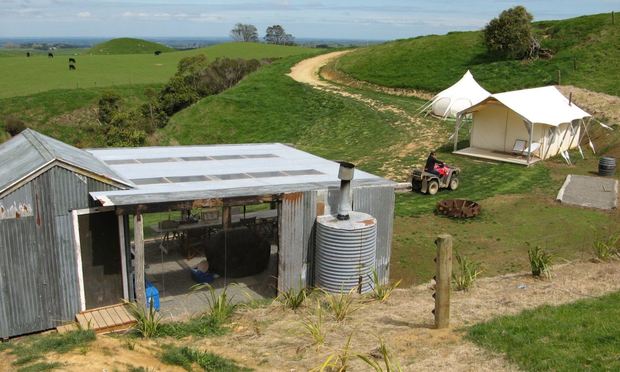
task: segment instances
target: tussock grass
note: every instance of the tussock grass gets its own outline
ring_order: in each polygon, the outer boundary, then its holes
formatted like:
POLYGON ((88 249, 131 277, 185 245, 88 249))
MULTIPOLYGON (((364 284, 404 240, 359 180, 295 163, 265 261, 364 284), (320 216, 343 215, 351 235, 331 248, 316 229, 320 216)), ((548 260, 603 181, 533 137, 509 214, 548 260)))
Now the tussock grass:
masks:
POLYGON ((550 279, 552 275, 551 272, 551 267, 553 256, 549 253, 539 246, 534 246, 536 247, 531 247, 528 251, 528 256, 531 268, 532 275, 538 277, 544 276, 548 279, 550 279))
POLYGON ((453 282, 457 291, 467 291, 472 287, 478 276, 482 273, 481 264, 473 261, 457 252, 455 256, 456 257, 457 265, 458 269, 453 272, 452 277, 453 282))
POLYGON ((360 308, 354 306, 355 300, 355 294, 356 288, 352 288, 351 290, 347 292, 341 291, 340 293, 332 294, 325 292, 324 300, 327 307, 334 317, 336 321, 341 321, 345 320, 348 316, 360 308))
POLYGON ((392 283, 384 284, 381 283, 376 269, 374 269, 370 278, 372 281, 372 293, 369 295, 373 298, 381 302, 386 302, 390 297, 393 291, 399 286, 402 281, 402 279, 392 283))
POLYGON ((228 291, 228 287, 224 287, 222 291, 218 293, 214 287, 209 284, 198 284, 191 287, 192 291, 197 291, 207 287, 208 290, 207 295, 207 299, 209 306, 208 315, 218 323, 222 323, 228 319, 234 312, 236 306, 233 302, 234 296, 229 296, 228 291))
POLYGON ((307 288, 302 287, 300 288, 289 288, 288 290, 280 292, 277 297, 276 300, 281 303, 286 307, 295 310, 299 308, 305 301, 307 297, 308 292, 307 288))
POLYGON ((389 350, 383 339, 379 337, 379 346, 377 349, 377 354, 379 355, 382 362, 377 361, 373 355, 358 353, 356 356, 369 366, 376 372, 401 372, 402 370, 399 363, 395 360, 392 354, 389 350))
POLYGON ((317 300, 316 304, 315 315, 314 313, 315 319, 312 319, 308 317, 302 320, 302 324, 307 334, 313 339, 313 344, 318 348, 323 345, 325 341, 326 333, 324 328, 323 315, 323 310, 320 301, 317 300))
POLYGON ((606 238, 596 238, 593 243, 593 251, 596 259, 603 261, 609 261, 620 256, 620 250, 618 247, 618 243, 620 240, 620 233, 616 233, 611 235, 606 238))
POLYGON ((148 309, 146 307, 134 302, 125 301, 125 305, 127 306, 129 313, 136 319, 136 323, 132 328, 144 338, 149 338, 157 336, 161 325, 162 316, 155 310, 152 300, 150 301, 148 309))

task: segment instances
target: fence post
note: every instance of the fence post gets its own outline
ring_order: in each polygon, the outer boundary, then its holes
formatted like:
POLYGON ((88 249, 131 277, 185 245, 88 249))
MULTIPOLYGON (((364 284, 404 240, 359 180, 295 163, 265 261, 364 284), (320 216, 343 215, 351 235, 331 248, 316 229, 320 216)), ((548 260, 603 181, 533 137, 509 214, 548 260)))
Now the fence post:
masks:
POLYGON ((449 327, 450 307, 451 275, 452 269, 452 237, 448 234, 440 234, 435 241, 437 248, 436 266, 435 307, 434 311, 435 321, 435 327, 438 329, 449 327))

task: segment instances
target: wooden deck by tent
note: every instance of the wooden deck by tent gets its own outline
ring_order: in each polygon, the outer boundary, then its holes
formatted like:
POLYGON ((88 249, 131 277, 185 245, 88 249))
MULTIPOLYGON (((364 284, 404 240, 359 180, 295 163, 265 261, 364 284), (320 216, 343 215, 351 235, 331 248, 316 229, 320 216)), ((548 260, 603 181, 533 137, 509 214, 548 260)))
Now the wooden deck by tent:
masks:
MULTIPOLYGON (((135 318, 129 313, 125 304, 117 304, 100 308, 91 309, 81 312, 76 315, 76 321, 82 329, 92 329, 97 333, 106 333, 128 329, 130 327, 136 322, 135 318)), ((61 332, 67 329, 59 327, 57 331, 61 332)))

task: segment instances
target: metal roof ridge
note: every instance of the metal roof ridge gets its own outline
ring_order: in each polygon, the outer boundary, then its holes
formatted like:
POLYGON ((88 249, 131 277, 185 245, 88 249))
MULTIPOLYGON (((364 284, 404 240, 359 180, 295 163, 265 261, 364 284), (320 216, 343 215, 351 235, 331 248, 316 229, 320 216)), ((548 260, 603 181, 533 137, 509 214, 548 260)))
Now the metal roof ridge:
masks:
POLYGON ((29 128, 28 128, 21 132, 21 133, 26 139, 34 148, 41 156, 46 162, 56 159, 57 157, 54 151, 42 141, 39 137, 39 133, 29 128))

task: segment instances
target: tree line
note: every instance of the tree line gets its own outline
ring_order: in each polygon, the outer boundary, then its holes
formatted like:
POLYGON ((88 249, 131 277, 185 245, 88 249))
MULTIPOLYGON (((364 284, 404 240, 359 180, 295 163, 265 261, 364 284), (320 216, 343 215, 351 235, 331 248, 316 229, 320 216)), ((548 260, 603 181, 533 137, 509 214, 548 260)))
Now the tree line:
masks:
MULTIPOLYGON (((273 25, 268 27, 265 32, 264 41, 269 44, 284 45, 295 45, 295 40, 293 36, 285 31, 281 25, 273 25)), ((231 38, 236 41, 251 42, 259 42, 258 30, 253 24, 247 24, 237 23, 231 31, 230 34, 231 38)))

